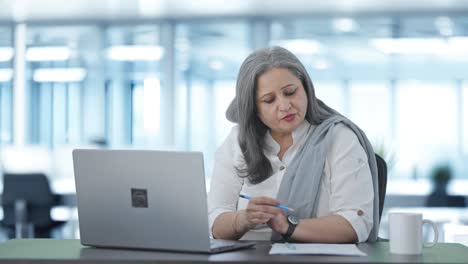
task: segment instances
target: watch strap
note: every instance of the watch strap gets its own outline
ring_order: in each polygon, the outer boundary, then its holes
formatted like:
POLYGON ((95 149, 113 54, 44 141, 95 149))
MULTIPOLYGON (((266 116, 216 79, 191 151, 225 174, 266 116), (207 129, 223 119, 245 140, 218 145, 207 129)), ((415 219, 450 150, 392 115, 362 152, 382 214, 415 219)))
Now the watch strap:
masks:
POLYGON ((289 241, 292 235, 293 234, 296 227, 297 226, 293 224, 288 221, 288 228, 285 234, 282 235, 282 236, 285 241, 289 241))

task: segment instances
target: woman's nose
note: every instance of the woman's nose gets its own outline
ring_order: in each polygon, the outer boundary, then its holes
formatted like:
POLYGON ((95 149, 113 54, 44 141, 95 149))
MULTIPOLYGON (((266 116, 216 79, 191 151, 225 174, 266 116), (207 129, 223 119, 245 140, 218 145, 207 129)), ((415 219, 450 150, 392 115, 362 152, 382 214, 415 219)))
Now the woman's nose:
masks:
POLYGON ((282 111, 288 111, 291 107, 290 101, 287 99, 280 99, 279 102, 279 110, 282 111))

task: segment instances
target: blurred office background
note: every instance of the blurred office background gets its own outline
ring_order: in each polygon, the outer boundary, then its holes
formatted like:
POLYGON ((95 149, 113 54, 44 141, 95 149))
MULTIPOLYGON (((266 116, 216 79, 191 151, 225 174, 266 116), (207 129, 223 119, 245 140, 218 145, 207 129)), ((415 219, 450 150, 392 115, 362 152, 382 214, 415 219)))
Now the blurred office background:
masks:
MULTIPOLYGON (((50 182, 52 193, 73 197, 74 189, 71 150, 77 147, 160 149, 199 151, 204 152, 208 189, 214 152, 234 125, 225 119, 225 111, 234 95, 236 78, 240 64, 251 51, 265 46, 280 45, 293 51, 306 66, 315 85, 318 97, 357 123, 367 133, 377 152, 386 159, 389 170, 386 203, 381 232, 386 237, 385 211, 397 209, 423 212, 447 230, 448 241, 460 233, 467 234, 468 212, 464 207, 468 190, 468 1, 423 0, 411 1, 342 0, 320 1, 293 0, 187 1, 117 0, 95 1, 87 0, 59 1, 0 0, 0 154, 3 174, 43 173, 50 182), (436 206, 427 202, 440 177, 446 182, 446 195, 463 199, 437 199, 436 206)), ((67 222, 69 230, 56 234, 63 237, 76 237, 76 212, 72 203, 53 206, 52 218, 67 222)))

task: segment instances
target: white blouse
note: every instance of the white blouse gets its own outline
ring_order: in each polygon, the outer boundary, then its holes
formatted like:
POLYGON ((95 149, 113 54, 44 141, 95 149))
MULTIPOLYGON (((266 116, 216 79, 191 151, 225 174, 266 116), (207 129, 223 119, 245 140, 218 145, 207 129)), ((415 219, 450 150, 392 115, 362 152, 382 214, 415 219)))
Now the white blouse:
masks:
MULTIPOLYGON (((320 192, 318 198, 317 217, 332 215, 341 215, 352 225, 358 237, 359 242, 366 241, 373 226, 373 204, 374 194, 371 174, 365 151, 360 144, 356 135, 345 124, 338 124, 333 131, 333 140, 325 162, 325 165, 320 185, 320 192)), ((306 139, 308 129, 316 129, 306 121, 292 133, 293 143, 283 156, 283 160, 279 159, 277 155, 280 149, 279 144, 274 140, 269 132, 265 136, 266 147, 264 153, 272 165, 273 175, 266 180, 258 184, 251 184, 248 179, 239 177, 235 168, 244 162, 242 153, 238 143, 238 126, 233 127, 228 137, 215 153, 215 161, 208 200, 209 209, 210 231, 215 220, 221 213, 238 211, 247 207, 248 200, 239 197, 240 193, 253 197, 258 196, 266 196, 276 198, 282 178, 288 166, 296 155, 297 151, 306 139)), ((259 225, 245 234, 241 239, 248 240, 269 240, 272 230, 266 225, 259 225)))

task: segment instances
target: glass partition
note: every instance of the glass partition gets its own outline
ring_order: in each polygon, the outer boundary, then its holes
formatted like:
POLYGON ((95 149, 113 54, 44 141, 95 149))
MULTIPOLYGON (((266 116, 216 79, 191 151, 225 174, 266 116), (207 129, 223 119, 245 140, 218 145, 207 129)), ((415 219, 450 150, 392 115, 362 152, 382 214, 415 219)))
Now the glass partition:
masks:
POLYGON ((214 151, 224 140, 234 124, 226 120, 225 112, 235 93, 235 84, 239 68, 242 62, 252 50, 249 37, 249 23, 242 21, 231 21, 182 23, 177 26, 175 44, 175 57, 176 64, 175 71, 177 83, 176 90, 175 111, 177 123, 175 129, 177 147, 189 150, 204 151, 207 175, 210 175, 214 151))
POLYGON ((440 82, 404 81, 397 83, 396 114, 396 134, 398 150, 397 154, 399 171, 397 175, 401 177, 410 177, 416 179, 422 177, 428 177, 433 166, 445 163, 456 162, 458 158, 457 147, 458 142, 457 107, 456 82, 440 82))
MULTIPOLYGON (((377 151, 385 153, 389 156, 390 173, 401 179, 427 179, 433 167, 441 163, 447 163, 454 167, 457 177, 466 177, 466 169, 462 161, 466 154, 460 154, 461 145, 466 146, 466 99, 459 99, 462 95, 458 90, 460 80, 466 80, 466 73, 461 72, 467 67, 468 59, 466 49, 468 42, 468 33, 464 29, 468 19, 462 16, 384 16, 371 16, 341 17, 337 16, 297 17, 274 18, 270 26, 271 36, 270 45, 279 45, 289 49, 298 56, 308 70, 316 89, 317 96, 325 102, 357 123, 368 135, 377 151)), ((465 84, 463 95, 467 93, 465 84)))
POLYGON ((464 157, 468 157, 468 82, 465 81, 463 85, 462 92, 462 111, 461 118, 463 129, 462 137, 463 153, 464 157))
MULTIPOLYGON (((134 25, 110 26, 106 31, 106 48, 104 52, 106 63, 106 91, 109 107, 108 111, 109 125, 108 135, 112 145, 134 145, 140 147, 159 147, 172 144, 164 135, 164 129, 168 130, 172 123, 165 121, 171 119, 172 112, 168 96, 164 98, 168 91, 173 90, 163 76, 162 62, 168 53, 167 49, 161 45, 161 31, 159 26, 154 24, 134 25), (165 99, 168 104, 163 104, 165 99)), ((164 71, 172 71, 168 66, 164 71)))
MULTIPOLYGON (((38 144, 53 149, 66 145, 87 144, 93 141, 114 148, 127 147, 202 151, 205 155, 208 176, 214 152, 229 133, 234 124, 225 119, 225 111, 235 94, 235 84, 240 64, 253 49, 267 45, 280 45, 289 49, 299 57, 309 72, 319 98, 357 123, 367 134, 377 150, 385 151, 393 155, 391 174, 400 179, 426 179, 435 165, 442 162, 452 163, 456 170, 456 177, 467 178, 466 167, 462 161, 468 155, 466 70, 468 62, 466 26, 468 19, 458 15, 447 16, 415 15, 394 16, 386 14, 379 16, 366 16, 344 17, 328 15, 290 17, 180 19, 138 22, 112 21, 108 23, 90 22, 85 24, 27 23, 26 49, 27 123, 27 143, 38 144)), ((12 142, 13 115, 13 68, 14 54, 13 31, 11 26, 2 26, 0 31, 0 139, 3 145, 12 142)))
POLYGON ((376 152, 380 148, 389 148, 393 145, 391 122, 392 117, 391 112, 391 88, 389 82, 372 82, 352 81, 349 86, 350 94, 350 112, 349 117, 359 126, 363 129, 371 142, 377 148, 376 152))
MULTIPOLYGON (((51 149, 64 145, 84 143, 88 140, 83 132, 87 129, 93 129, 92 120, 83 121, 89 111, 85 100, 90 92, 99 84, 95 82, 96 64, 99 48, 93 43, 97 40, 98 33, 94 27, 84 26, 57 26, 32 26, 27 28, 26 57, 26 71, 27 89, 29 97, 28 111, 29 129, 28 142, 32 144, 38 144, 47 146, 51 149), (92 89, 87 87, 93 85, 92 89)), ((99 115, 98 108, 93 109, 95 116, 99 115)), ((98 88, 93 93, 93 97, 98 96, 98 88)))
POLYGON ((13 35, 11 26, 0 26, 0 145, 12 143, 12 127, 13 91, 12 87, 13 85, 13 65, 14 53, 12 37, 13 35))

